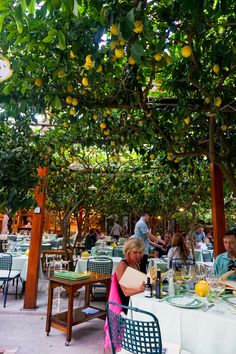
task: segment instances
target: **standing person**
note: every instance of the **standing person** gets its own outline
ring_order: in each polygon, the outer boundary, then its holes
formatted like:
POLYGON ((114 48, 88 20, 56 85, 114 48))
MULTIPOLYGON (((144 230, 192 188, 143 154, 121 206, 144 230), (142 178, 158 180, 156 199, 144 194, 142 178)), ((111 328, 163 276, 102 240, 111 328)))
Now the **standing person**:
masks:
POLYGON ((150 217, 149 213, 145 212, 143 212, 139 221, 136 223, 134 233, 135 237, 142 239, 144 243, 144 254, 141 261, 140 266, 140 270, 144 273, 148 272, 147 271, 147 266, 148 260, 149 248, 150 244, 154 246, 155 248, 157 241, 158 243, 158 238, 151 233, 149 229, 147 224, 150 218, 150 217))
POLYGON ((223 253, 217 256, 215 261, 214 264, 214 271, 217 276, 219 276, 231 270, 235 270, 235 273, 229 276, 228 279, 236 281, 236 231, 232 230, 228 231, 223 234, 223 241, 226 252, 223 253))
POLYGON ((118 240, 121 235, 122 229, 122 227, 116 222, 118 221, 115 221, 110 234, 112 236, 117 240, 118 240))
POLYGON ((200 224, 198 224, 196 229, 193 234, 194 241, 195 243, 200 242, 204 243, 205 241, 206 236, 204 230, 204 226, 200 224))

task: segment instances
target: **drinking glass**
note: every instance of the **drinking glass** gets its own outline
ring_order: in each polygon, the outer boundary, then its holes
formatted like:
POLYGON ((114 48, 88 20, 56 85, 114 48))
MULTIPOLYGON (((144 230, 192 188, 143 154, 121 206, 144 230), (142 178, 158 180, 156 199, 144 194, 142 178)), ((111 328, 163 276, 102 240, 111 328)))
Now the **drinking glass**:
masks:
POLYGON ((218 279, 210 281, 210 284, 208 283, 209 284, 211 293, 216 300, 216 308, 212 311, 215 312, 218 314, 223 314, 224 312, 219 308, 219 304, 220 300, 219 298, 220 294, 224 292, 225 288, 225 284, 221 281, 218 279))

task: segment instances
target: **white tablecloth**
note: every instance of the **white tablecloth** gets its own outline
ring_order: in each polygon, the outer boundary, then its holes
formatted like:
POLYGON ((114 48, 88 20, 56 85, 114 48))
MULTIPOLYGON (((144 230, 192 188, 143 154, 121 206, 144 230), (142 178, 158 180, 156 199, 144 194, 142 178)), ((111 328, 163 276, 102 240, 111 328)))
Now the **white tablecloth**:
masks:
MULTIPOLYGON (((20 255, 22 256, 13 256, 12 259, 12 270, 16 270, 20 271, 20 275, 22 280, 26 281, 28 265, 28 257, 24 255, 20 255)), ((40 261, 40 267, 39 278, 42 279, 43 279, 42 265, 40 261)))
MULTIPOLYGON (((83 272, 87 270, 87 259, 80 259, 82 258, 78 259, 75 270, 75 272, 83 272)), ((112 257, 113 263, 113 273, 115 272, 118 265, 122 258, 120 257, 112 257)))
POLYGON ((236 354, 236 338, 235 334, 236 326, 236 314, 230 314, 230 305, 229 305, 222 301, 222 305, 225 311, 225 314, 215 314, 211 309, 204 313, 201 308, 197 309, 184 309, 172 306, 163 301, 161 302, 154 298, 145 298, 143 294, 139 294, 131 297, 130 305, 146 310, 155 314, 159 321, 163 341, 172 342, 179 344, 181 348, 190 352, 193 354, 236 354))

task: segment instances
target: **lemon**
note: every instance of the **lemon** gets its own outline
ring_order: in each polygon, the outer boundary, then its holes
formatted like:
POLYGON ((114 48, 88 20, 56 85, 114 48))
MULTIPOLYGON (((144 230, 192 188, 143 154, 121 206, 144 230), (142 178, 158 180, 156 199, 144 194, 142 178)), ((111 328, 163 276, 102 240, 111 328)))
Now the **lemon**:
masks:
POLYGON ((134 24, 134 29, 132 30, 136 33, 141 33, 143 30, 143 26, 144 28, 143 22, 140 20, 136 20, 134 24))
POLYGON ((95 120, 99 119, 98 118, 98 115, 97 114, 93 114, 92 118, 95 120))
POLYGON ((111 41, 109 45, 110 46, 111 50, 114 50, 119 43, 116 39, 115 41, 111 41))
POLYGON ((76 112, 75 108, 72 107, 69 112, 70 115, 75 115, 76 113, 76 112))
POLYGON ((157 61, 161 61, 162 57, 162 53, 161 52, 157 52, 154 56, 154 59, 157 61))
POLYGON ((190 122, 190 116, 188 116, 184 118, 184 121, 187 126, 190 122))
POLYGON ((122 38, 119 39, 119 44, 122 46, 126 45, 125 44, 125 40, 122 38))
POLYGON ((185 150, 184 147, 180 147, 180 152, 183 153, 184 153, 185 150))
POLYGON ((72 99, 73 101, 72 97, 68 96, 66 98, 66 103, 68 104, 72 104, 72 99))
POLYGON ((73 91, 74 89, 72 85, 70 84, 68 85, 67 85, 66 89, 68 93, 74 92, 73 91))
POLYGON ((207 105, 208 104, 211 102, 211 98, 210 97, 206 97, 204 101, 207 105))
POLYGON ((192 50, 190 46, 188 45, 185 46, 181 48, 181 52, 182 56, 187 58, 188 57, 192 54, 192 50))
POLYGON ((112 111, 111 110, 107 108, 105 111, 105 112, 107 115, 111 115, 112 113, 112 111))
POLYGON ((111 146, 115 146, 116 145, 115 141, 112 140, 110 143, 111 146))
POLYGON ((198 281, 195 285, 195 291, 196 295, 201 297, 205 297, 210 291, 208 283, 204 280, 202 280, 198 281))
POLYGON ((229 129, 228 128, 224 123, 221 127, 221 129, 224 133, 225 132, 229 129))
POLYGON ((91 70, 93 68, 93 64, 90 64, 86 63, 85 62, 84 67, 86 70, 91 70))
POLYGON ((86 56, 85 61, 88 65, 92 65, 93 64, 92 55, 90 54, 86 56))
POLYGON ((28 248, 25 252, 25 256, 29 256, 29 250, 28 248))
POLYGON ((110 26, 110 31, 112 35, 117 36, 119 34, 119 30, 117 25, 116 24, 112 24, 111 28, 110 26))
POLYGON ((66 129, 69 125, 68 124, 68 123, 69 122, 64 122, 63 125, 66 129))
POLYGON ((78 99, 77 98, 73 98, 72 100, 72 104, 73 106, 77 106, 78 104, 78 99))
POLYGON ((136 63, 135 59, 131 56, 128 58, 128 62, 130 65, 134 65, 136 63))
POLYGON ((101 129, 105 129, 106 128, 106 124, 107 123, 104 122, 100 123, 100 127, 101 129))
POLYGON ((216 107, 220 107, 222 103, 222 100, 219 96, 215 98, 214 103, 216 107))
POLYGON ((41 78, 37 78, 36 80, 35 78, 35 84, 36 86, 41 87, 43 83, 42 79, 41 78))
POLYGON ((165 59, 168 66, 171 62, 171 57, 168 55, 167 56, 166 54, 165 59))
POLYGON ((64 70, 59 70, 58 73, 58 78, 62 78, 66 75, 65 74, 64 70))
POLYGON ((83 253, 82 251, 81 257, 89 257, 89 252, 88 251, 84 251, 83 253))
POLYGON ((100 64, 97 69, 96 72, 101 73, 103 70, 103 68, 101 64, 100 64))
POLYGON ((107 130, 104 130, 104 135, 109 136, 110 132, 108 128, 107 130))
POLYGON ((111 244, 112 248, 116 248, 117 246, 118 245, 114 242, 111 244))
POLYGON ((117 49, 116 47, 115 52, 115 56, 116 58, 120 58, 124 56, 124 50, 122 49, 117 49))
POLYGON ((76 56, 72 50, 70 50, 70 58, 73 59, 76 57, 76 56))
POLYGON ((87 77, 83 77, 82 81, 82 85, 85 87, 87 87, 89 85, 88 78, 87 77))
POLYGON ((155 154, 150 154, 149 158, 150 156, 150 160, 154 160, 155 158, 155 154))
POLYGON ((216 74, 218 74, 220 70, 220 68, 218 64, 215 64, 213 67, 213 72, 216 74))
POLYGON ((172 153, 168 153, 167 156, 167 160, 171 161, 173 157, 172 153))

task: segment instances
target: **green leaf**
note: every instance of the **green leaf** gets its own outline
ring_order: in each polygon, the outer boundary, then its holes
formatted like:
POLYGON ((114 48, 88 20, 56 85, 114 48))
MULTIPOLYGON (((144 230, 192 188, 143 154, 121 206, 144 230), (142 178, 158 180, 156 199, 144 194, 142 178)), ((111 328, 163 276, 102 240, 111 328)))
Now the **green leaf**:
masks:
POLYGON ((18 17, 16 13, 14 13, 13 16, 16 23, 17 29, 18 32, 21 33, 23 32, 23 25, 20 18, 18 17))
POLYGON ((20 0, 22 11, 24 13, 25 13, 27 8, 26 1, 27 0, 20 0))
POLYGON ((53 108, 60 110, 62 107, 61 102, 58 96, 56 95, 53 101, 52 100, 52 104, 53 108))
POLYGON ((55 37, 57 36, 58 32, 56 29, 53 29, 49 31, 47 36, 42 40, 44 43, 48 43, 52 42, 55 37))
POLYGON ((0 5, 0 11, 8 10, 9 8, 7 5, 9 4, 10 0, 1 0, 0 5))
POLYGON ((131 9, 127 14, 125 18, 120 24, 120 28, 123 38, 127 40, 130 38, 133 32, 133 29, 135 20, 134 13, 134 9, 131 9))
POLYGON ((144 48, 143 47, 140 43, 136 42, 132 45, 131 50, 131 55, 138 61, 139 61, 144 52, 144 48))
POLYGON ((0 33, 2 30, 3 24, 5 19, 8 14, 9 16, 10 11, 8 11, 6 12, 2 14, 1 13, 0 20, 0 33))
POLYGON ((27 5, 29 13, 34 14, 36 10, 36 0, 26 0, 27 5))
POLYGON ((63 32, 62 31, 58 31, 59 47, 61 50, 65 50, 66 48, 65 37, 63 32))

